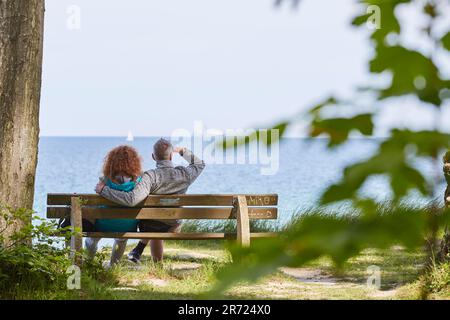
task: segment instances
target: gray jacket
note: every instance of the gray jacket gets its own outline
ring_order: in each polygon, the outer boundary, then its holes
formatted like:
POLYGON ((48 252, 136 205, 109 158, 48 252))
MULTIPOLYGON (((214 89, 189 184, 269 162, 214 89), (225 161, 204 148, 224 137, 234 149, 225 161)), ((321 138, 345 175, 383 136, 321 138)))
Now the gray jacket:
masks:
MULTIPOLYGON (((105 186, 100 195, 114 202, 122 205, 131 207, 135 206, 144 200, 151 194, 159 195, 174 194, 182 194, 186 193, 187 189, 191 185, 204 169, 205 163, 193 154, 190 150, 186 149, 183 154, 183 158, 190 164, 187 166, 180 166, 174 167, 172 161, 168 160, 156 161, 156 169, 149 170, 144 173, 141 180, 132 191, 126 192, 115 190, 105 186)), ((166 223, 173 224, 178 222, 172 220, 159 220, 166 223)))

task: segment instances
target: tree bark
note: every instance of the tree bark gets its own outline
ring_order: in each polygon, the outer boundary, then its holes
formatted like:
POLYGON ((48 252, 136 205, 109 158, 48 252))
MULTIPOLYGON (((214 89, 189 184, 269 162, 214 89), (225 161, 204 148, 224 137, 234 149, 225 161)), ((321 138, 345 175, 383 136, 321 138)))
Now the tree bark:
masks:
MULTIPOLYGON (((446 229, 440 245, 439 260, 442 261, 450 261, 450 233, 449 226, 446 226, 446 229)), ((447 187, 445 191, 444 198, 445 207, 450 208, 450 160, 449 155, 450 157, 450 150, 444 158, 444 165, 443 169, 444 173, 447 183, 447 187)))
MULTIPOLYGON (((44 0, 0 0, 0 204, 8 206, 15 210, 19 208, 32 209, 33 204, 35 175, 37 160, 39 133, 39 110, 41 83, 43 44, 44 0)), ((3 233, 8 243, 8 237, 22 226, 23 222, 16 221, 3 233)), ((0 230, 5 226, 6 220, 0 216, 0 230)))

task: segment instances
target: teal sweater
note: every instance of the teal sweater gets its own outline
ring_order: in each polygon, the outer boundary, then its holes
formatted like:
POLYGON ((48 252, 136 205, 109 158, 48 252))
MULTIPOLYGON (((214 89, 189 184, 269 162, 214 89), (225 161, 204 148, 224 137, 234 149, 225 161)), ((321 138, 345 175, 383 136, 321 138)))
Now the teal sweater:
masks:
MULTIPOLYGON (((138 221, 134 219, 97 219, 95 223, 95 227, 96 231, 101 232, 137 232, 137 227, 138 221)), ((132 191, 137 183, 141 181, 141 176, 135 181, 131 181, 120 184, 116 184, 109 179, 106 180, 106 185, 112 189, 121 191, 128 192, 132 191)))

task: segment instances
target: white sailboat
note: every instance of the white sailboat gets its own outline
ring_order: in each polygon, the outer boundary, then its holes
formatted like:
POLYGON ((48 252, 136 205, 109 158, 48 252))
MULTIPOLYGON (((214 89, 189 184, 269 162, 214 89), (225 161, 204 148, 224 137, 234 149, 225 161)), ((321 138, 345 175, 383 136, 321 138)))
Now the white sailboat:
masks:
POLYGON ((134 141, 134 137, 131 131, 132 130, 128 131, 128 135, 127 136, 126 141, 134 141))

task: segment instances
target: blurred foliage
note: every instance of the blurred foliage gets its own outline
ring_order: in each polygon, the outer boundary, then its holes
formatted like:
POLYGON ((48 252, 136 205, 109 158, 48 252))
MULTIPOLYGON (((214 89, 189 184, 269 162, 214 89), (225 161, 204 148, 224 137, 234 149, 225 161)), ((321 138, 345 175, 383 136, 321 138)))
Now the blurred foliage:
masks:
POLYGON ((445 153, 444 158, 444 162, 446 163, 450 163, 450 151, 449 151, 445 153))
MULTIPOLYGON (((335 204, 344 201, 356 210, 355 215, 342 217, 323 214, 320 208, 316 212, 301 218, 280 234, 280 238, 254 241, 251 248, 231 247, 235 263, 218 273, 217 293, 234 282, 243 279, 255 280, 283 265, 298 266, 324 255, 330 256, 338 266, 365 248, 371 247, 386 248, 397 243, 410 248, 423 246, 425 242, 434 244, 436 235, 449 221, 449 212, 434 202, 440 182, 436 177, 428 177, 415 167, 418 159, 427 159, 437 163, 446 150, 450 149, 450 135, 440 131, 438 124, 433 130, 414 131, 402 128, 393 128, 387 138, 383 139, 375 153, 369 158, 345 167, 341 180, 331 186, 323 193, 320 204, 335 204), (373 175, 383 175, 389 178, 392 198, 386 208, 367 198, 362 198, 360 191, 366 181, 373 175), (417 191, 432 202, 428 208, 407 207, 402 204, 411 191, 417 191)), ((450 81, 438 66, 437 55, 449 56, 450 36, 449 30, 442 32, 436 25, 450 7, 449 1, 417 0, 360 0, 361 13, 352 20, 353 27, 367 29, 374 52, 367 66, 374 78, 390 76, 387 85, 366 85, 364 90, 357 90, 352 101, 358 101, 359 95, 364 94, 365 99, 371 98, 372 112, 359 113, 360 107, 334 96, 329 97, 309 109, 307 113, 276 125, 275 129, 282 128, 281 133, 299 120, 309 119, 309 133, 311 137, 328 137, 328 148, 336 148, 353 136, 370 136, 375 132, 376 124, 374 120, 382 109, 382 104, 395 104, 399 97, 415 97, 416 105, 426 108, 431 105, 435 113, 441 112, 441 108, 449 99, 450 81), (425 18, 426 26, 417 31, 432 49, 428 50, 417 50, 405 44, 402 35, 403 28, 397 16, 397 10, 401 7, 416 10, 425 18), (368 9, 376 5, 380 10, 380 28, 369 28, 367 24, 374 12, 368 9), (338 113, 343 110, 348 110, 349 104, 355 113, 349 118, 330 116, 330 111, 338 113)), ((401 23, 417 23, 410 19, 401 23)), ((449 161, 449 151, 443 158, 449 161)))
POLYGON ((248 130, 251 132, 244 132, 244 130, 240 136, 224 136, 218 143, 216 147, 225 149, 230 148, 238 148, 238 147, 255 141, 269 145, 278 142, 279 139, 285 132, 290 123, 288 121, 284 121, 279 123, 269 130, 268 129, 264 129, 248 130))
POLYGON ((425 196, 433 194, 433 182, 426 179, 419 170, 413 167, 408 160, 412 157, 431 157, 436 158, 443 147, 450 147, 450 135, 442 133, 438 131, 425 131, 415 132, 408 130, 402 130, 394 129, 390 138, 381 143, 375 155, 365 161, 348 166, 344 171, 344 178, 339 182, 329 187, 322 196, 322 203, 329 203, 341 200, 352 199, 357 198, 357 193, 369 176, 379 174, 384 174, 389 177, 391 187, 395 201, 401 200, 407 194, 409 190, 415 189, 425 196))
POLYGON ((306 214, 302 214, 285 229, 281 231, 279 237, 272 239, 259 239, 253 241, 251 247, 243 248, 234 243, 229 247, 234 263, 223 269, 217 274, 218 282, 213 291, 214 296, 224 290, 233 283, 242 280, 248 280, 253 281, 283 266, 298 267, 306 264, 322 256, 328 256, 334 261, 337 267, 342 267, 345 261, 368 248, 378 248, 385 249, 395 245, 401 245, 411 250, 423 246, 424 240, 434 225, 442 225, 450 222, 450 210, 445 211, 440 215, 432 215, 433 208, 415 207, 386 203, 381 205, 367 200, 358 203, 358 207, 353 213, 340 215, 328 214, 324 211, 316 210, 306 214))
POLYGON ((372 114, 362 114, 356 116, 352 118, 335 118, 323 119, 316 117, 312 122, 310 134, 312 137, 316 137, 320 135, 324 134, 328 135, 329 139, 329 147, 340 144, 347 140, 351 131, 356 130, 365 135, 368 136, 372 135, 373 131, 372 114))
MULTIPOLYGON (((450 151, 448 151, 444 156, 444 165, 443 169, 445 178, 447 183, 447 189, 446 187, 445 197, 446 205, 450 205, 450 199, 447 198, 450 196, 450 151)), ((449 242, 449 246, 450 248, 450 244, 449 242)))

